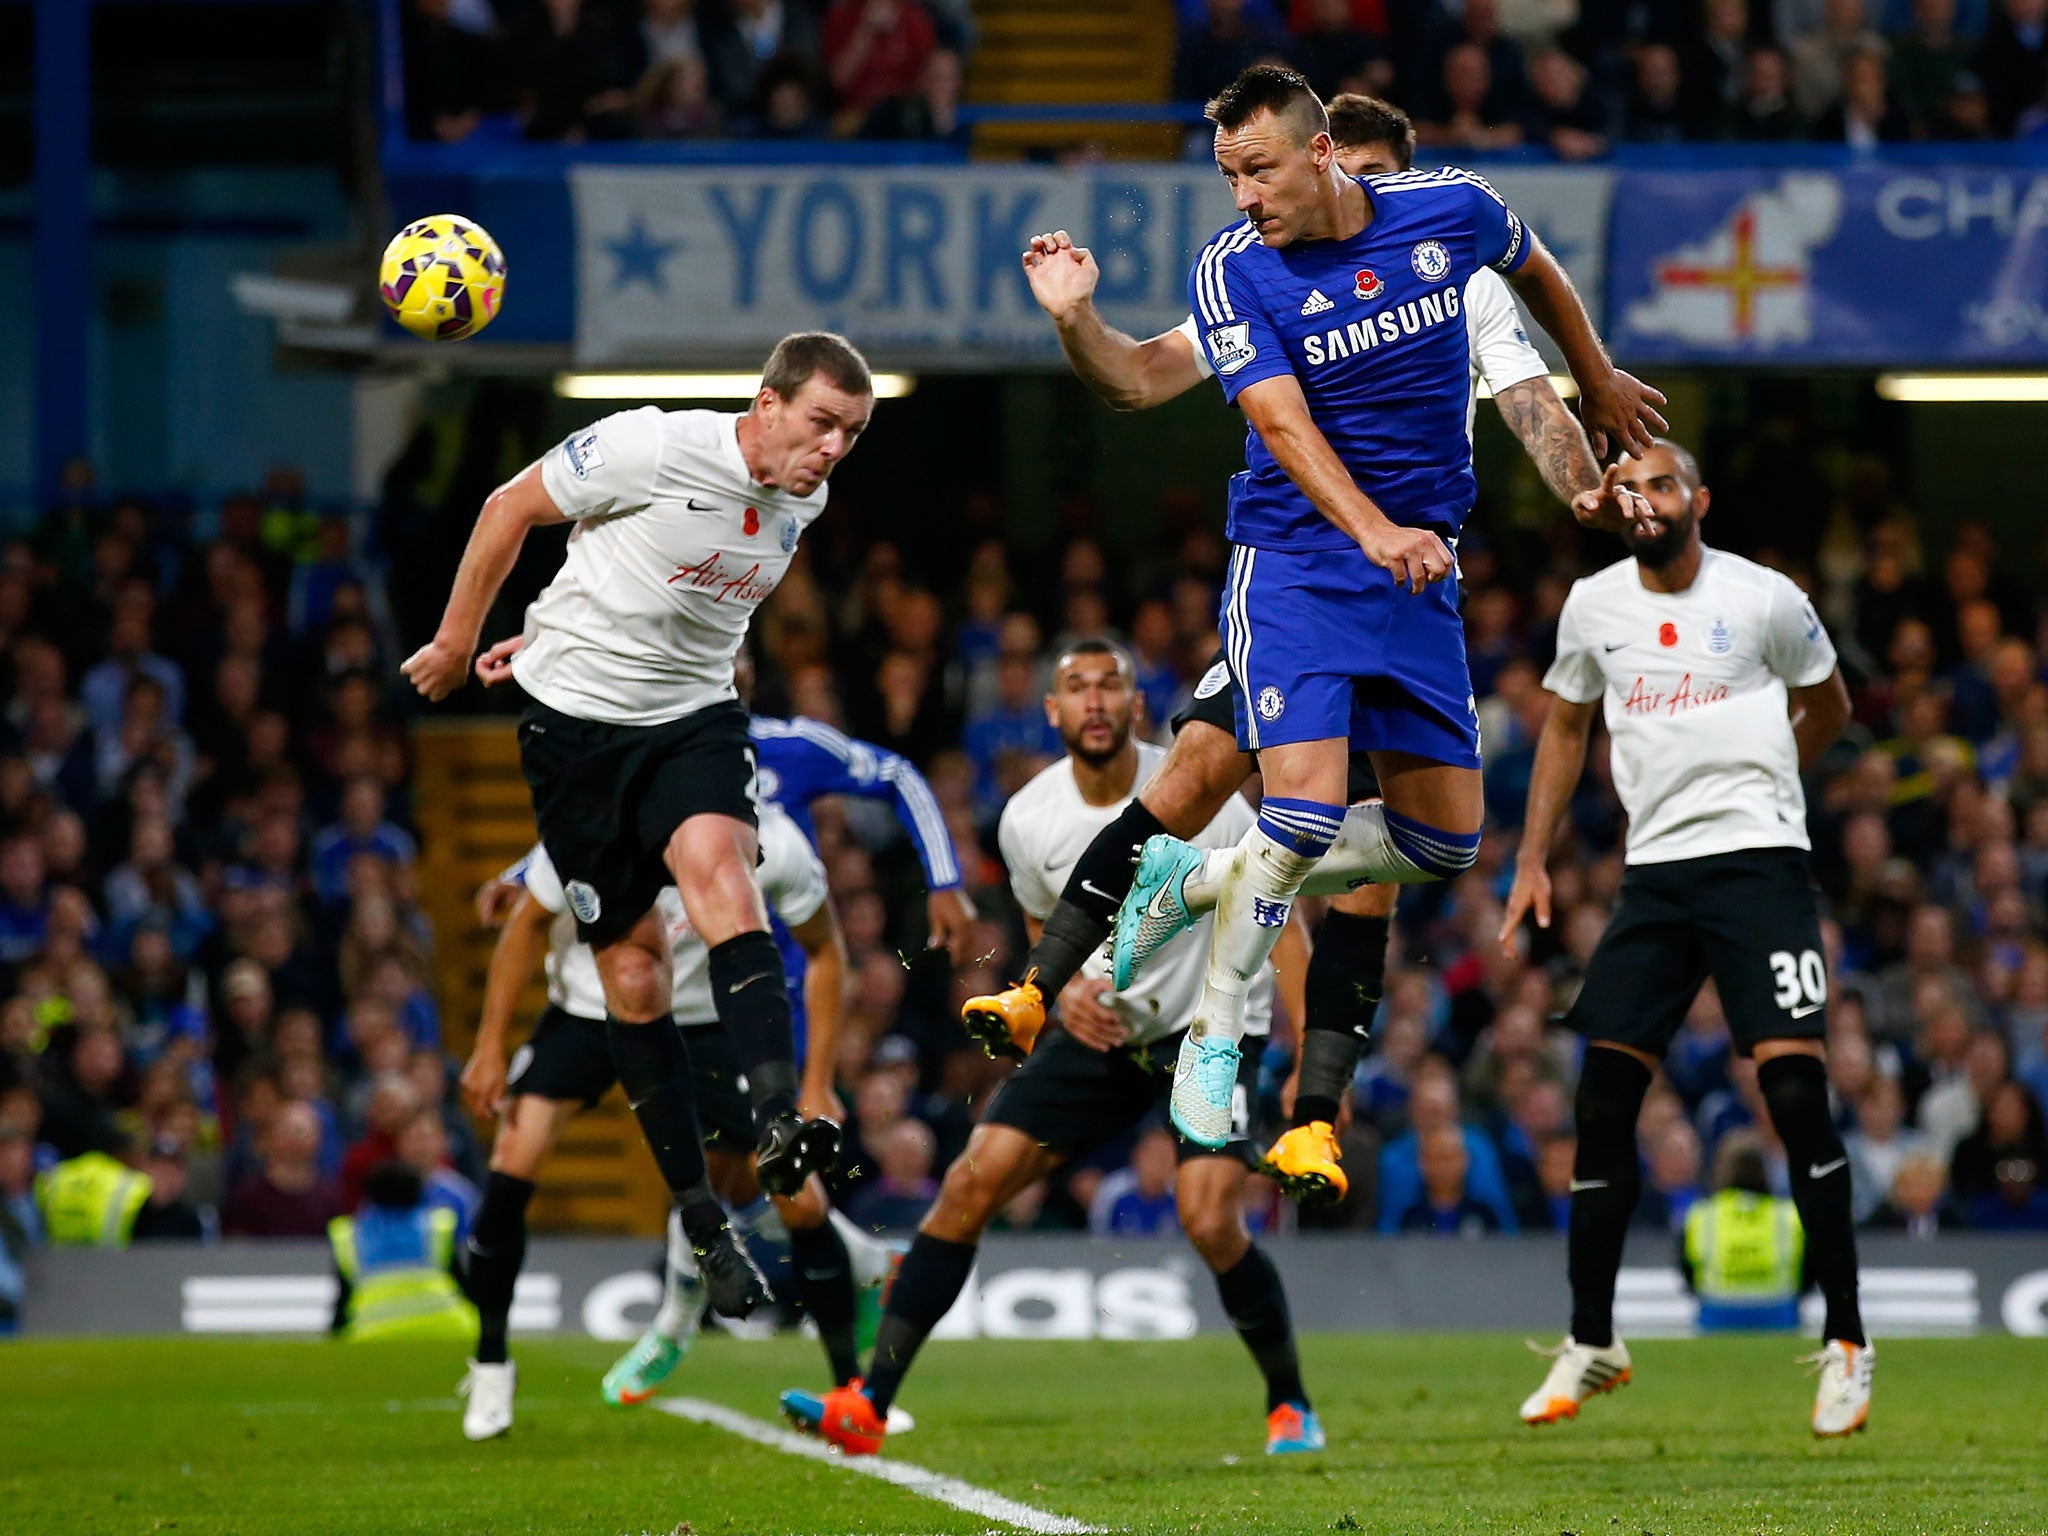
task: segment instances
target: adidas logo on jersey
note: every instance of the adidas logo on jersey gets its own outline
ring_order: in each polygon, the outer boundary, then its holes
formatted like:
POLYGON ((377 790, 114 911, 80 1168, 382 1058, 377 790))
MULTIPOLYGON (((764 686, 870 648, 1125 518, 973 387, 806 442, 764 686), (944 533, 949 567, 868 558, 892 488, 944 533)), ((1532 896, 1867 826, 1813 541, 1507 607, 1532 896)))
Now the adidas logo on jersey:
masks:
POLYGON ((1300 308, 1300 314, 1305 317, 1323 313, 1333 309, 1335 304, 1318 289, 1313 289, 1300 308))

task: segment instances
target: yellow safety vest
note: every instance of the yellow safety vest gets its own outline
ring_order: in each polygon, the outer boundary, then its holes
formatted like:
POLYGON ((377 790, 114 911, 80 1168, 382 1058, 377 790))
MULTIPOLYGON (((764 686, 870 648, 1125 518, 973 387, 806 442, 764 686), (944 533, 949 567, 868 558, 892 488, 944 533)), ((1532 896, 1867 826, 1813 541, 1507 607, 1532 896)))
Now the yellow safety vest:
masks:
POLYGON ((127 1246, 139 1213, 154 1190, 151 1179, 109 1155, 95 1150, 58 1164, 36 1177, 35 1195, 51 1245, 121 1248, 127 1246))
POLYGON ((1685 1223, 1685 1250, 1693 1268, 1695 1290, 1703 1302, 1751 1305, 1788 1302, 1799 1294, 1803 1256, 1803 1231, 1795 1206, 1789 1199, 1728 1189, 1693 1204, 1685 1223))
POLYGON ((342 1337, 357 1340, 401 1338, 473 1341, 479 1324, 475 1310, 462 1296, 449 1271, 456 1229, 455 1213, 443 1208, 417 1213, 425 1228, 419 1250, 405 1257, 365 1263, 359 1251, 357 1220, 341 1216, 329 1222, 328 1231, 338 1268, 352 1288, 342 1337))

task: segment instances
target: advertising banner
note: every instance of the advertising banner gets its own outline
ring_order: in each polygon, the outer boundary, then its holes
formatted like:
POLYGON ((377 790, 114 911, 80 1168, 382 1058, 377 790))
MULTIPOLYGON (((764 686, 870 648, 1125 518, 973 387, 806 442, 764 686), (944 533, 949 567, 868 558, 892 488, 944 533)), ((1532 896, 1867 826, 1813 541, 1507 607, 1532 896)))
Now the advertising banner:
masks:
POLYGON ((1614 189, 1608 276, 1608 337, 1623 361, 1866 366, 1939 365, 1979 367, 2048 362, 2048 169, 1893 164, 1843 169, 1796 168, 1622 173, 1614 189))
MULTIPOLYGON (((1078 170, 1035 166, 579 167, 570 174, 577 235, 577 361, 584 366, 754 366, 784 333, 813 327, 843 331, 885 366, 947 370, 1061 364, 1056 337, 1024 281, 1019 256, 1033 234, 1062 227, 1094 252, 1102 272, 1096 301, 1110 322, 1140 337, 1171 329, 1187 315, 1186 274, 1205 242, 1237 217, 1226 185, 1211 164, 1108 164, 1078 170)), ((1556 249, 1597 308, 1610 174, 1599 170, 1514 169, 1498 178, 1503 195, 1556 249)))
MULTIPOLYGON (((334 1297, 331 1255, 318 1243, 238 1243, 219 1246, 144 1245, 126 1251, 56 1250, 36 1256, 23 1322, 28 1334, 254 1334, 312 1336, 326 1331, 334 1297)), ((1470 1330, 1561 1333, 1569 1311, 1563 1241, 1545 1237, 1457 1240, 1312 1237, 1270 1240, 1266 1246, 1284 1277, 1297 1326, 1308 1332, 1470 1330)), ((937 1332, 939 1338, 1177 1338, 1230 1330, 1209 1274, 1182 1241, 997 1236, 984 1241, 970 1285, 937 1332)), ((1862 1235, 1863 1313, 1874 1336, 2010 1334, 2048 1337, 2048 1239, 1945 1237, 1936 1243, 1862 1235)), ((630 1341, 647 1325, 659 1300, 656 1245, 649 1241, 541 1239, 532 1244, 510 1316, 516 1334, 567 1333, 630 1341)), ((1637 1244, 1638 1261, 1620 1274, 1616 1324, 1629 1337, 1691 1333, 1697 1307, 1655 1244, 1637 1244)), ((1809 1331, 1819 1326, 1818 1298, 1809 1298, 1809 1331)))

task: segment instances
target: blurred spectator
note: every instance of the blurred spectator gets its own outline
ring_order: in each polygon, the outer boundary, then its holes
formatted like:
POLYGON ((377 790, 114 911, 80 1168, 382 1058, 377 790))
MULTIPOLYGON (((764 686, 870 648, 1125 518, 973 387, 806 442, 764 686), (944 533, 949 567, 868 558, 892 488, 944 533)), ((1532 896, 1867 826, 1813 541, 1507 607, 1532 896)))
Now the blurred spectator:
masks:
POLYGON ((992 821, 1006 797, 1002 787, 1006 779, 1027 778, 1061 751, 1058 734, 1048 719, 1043 695, 1038 686, 1033 658, 1005 653, 996 662, 996 700, 993 706, 968 719, 962 743, 975 769, 976 801, 982 815, 992 821), (1009 759, 1022 760, 1008 773, 1003 772, 1009 759))
POLYGON ((1466 1184, 1472 1158, 1463 1137, 1452 1128, 1433 1128, 1419 1142, 1421 1189, 1417 1198, 1397 1215, 1394 1225, 1397 1231, 1463 1236, 1501 1230, 1501 1223, 1492 1209, 1470 1195, 1466 1184))
POLYGON ((926 54, 914 90, 879 104, 869 115, 860 132, 867 138, 956 143, 964 147, 968 141, 968 132, 959 117, 964 69, 959 52, 941 47, 926 54))
POLYGON ((1199 103, 1212 97, 1251 65, 1286 52, 1286 40, 1273 23, 1263 19, 1245 0, 1206 0, 1199 22, 1183 17, 1177 42, 1173 71, 1173 89, 1176 100, 1199 103))
POLYGON ((1868 1225, 1879 1230, 1898 1230, 1915 1237, 1932 1237, 1936 1232, 1958 1226, 1959 1220, 1947 1196, 1947 1173, 1944 1161, 1929 1151, 1908 1154, 1899 1164, 1888 1199, 1874 1212, 1868 1225))
POLYGON ((689 138, 716 135, 722 126, 719 110, 710 97, 708 72, 701 57, 677 57, 655 64, 640 80, 634 91, 634 108, 641 135, 648 138, 689 138))
POLYGON ((1528 140, 1546 145, 1563 161, 1580 161, 1604 156, 1609 150, 1607 112, 1590 96, 1587 70, 1564 49, 1553 46, 1540 49, 1529 60, 1529 81, 1532 98, 1525 129, 1528 140))
POLYGON ((870 1231, 913 1231, 935 1200, 939 1187, 932 1176, 937 1142, 930 1129, 920 1121, 905 1119, 891 1127, 882 1141, 880 1153, 880 1176, 857 1191, 847 1210, 850 1218, 870 1231))
POLYGON ((1369 79, 1375 72, 1385 72, 1387 20, 1378 0, 1366 0, 1364 7, 1372 19, 1362 26, 1354 14, 1361 8, 1351 0, 1300 0, 1292 6, 1291 41, 1284 46, 1287 59, 1325 100, 1369 79))
POLYGON ((1682 61, 1690 138, 1705 140, 1721 137, 1724 123, 1736 112, 1745 95, 1746 47, 1749 36, 1749 12, 1746 0, 1700 0, 1701 22, 1698 37, 1682 61))
POLYGON ((583 0, 541 0, 515 30, 514 48, 527 137, 534 140, 575 142, 629 136, 632 130, 630 80, 622 50, 603 6, 583 0))
POLYGON ((1881 42, 1852 47, 1843 54, 1841 62, 1843 89, 1839 100, 1814 123, 1813 136, 1818 141, 1846 143, 1852 149, 1870 151, 1882 143, 1903 142, 1911 137, 1911 124, 1903 109, 1889 99, 1886 80, 1888 50, 1881 42))
POLYGON ((1635 1224, 1659 1228, 1675 1233, 1683 1231, 1689 1211, 1703 1197, 1701 1149, 1698 1135, 1687 1121, 1680 1119, 1662 1128, 1648 1149, 1647 1176, 1635 1215, 1635 1224))
POLYGON ((1513 1231, 1516 1227, 1497 1148, 1482 1129, 1462 1122, 1456 1080, 1442 1060, 1431 1058, 1418 1069, 1408 1096, 1408 1131, 1390 1142, 1380 1154, 1378 1171, 1379 1231, 1396 1232, 1410 1209, 1425 1203, 1420 1148, 1423 1138, 1437 1131, 1449 1131, 1464 1140, 1467 1156, 1458 1176, 1461 1199, 1467 1194, 1487 1209, 1494 1228, 1513 1231))
POLYGON ((277 1109, 263 1138, 260 1167, 232 1188, 223 1215, 223 1231, 229 1237, 324 1237, 328 1220, 344 1211, 341 1188, 320 1176, 318 1161, 321 1128, 315 1112, 306 1104, 288 1101, 277 1109))
POLYGON ((772 63, 814 71, 822 65, 822 40, 816 13, 800 0, 729 0, 722 24, 712 28, 704 49, 712 89, 729 115, 760 110, 763 78, 772 63))
POLYGON ((404 84, 408 129, 412 138, 458 142, 476 131, 487 113, 501 108, 506 98, 504 54, 489 5, 474 0, 410 0, 404 34, 404 84))
POLYGON ((1889 78, 1901 106, 1924 137, 1948 138, 1947 106, 1963 77, 1971 73, 1971 50, 1955 32, 1956 0, 1911 0, 1912 29, 1895 40, 1889 78))
POLYGON ((1163 1126, 1151 1125, 1142 1132, 1132 1150, 1130 1164, 1105 1176, 1098 1187, 1088 1209, 1088 1229, 1094 1236, 1167 1236, 1180 1230, 1175 1197, 1178 1158, 1175 1139, 1163 1126))
POLYGON ((1488 51, 1475 41, 1461 41, 1444 53, 1441 68, 1441 94, 1435 115, 1415 122, 1418 144, 1451 150, 1479 151, 1514 147, 1522 142, 1522 127, 1510 118, 1510 93, 1497 87, 1488 51))
POLYGON ((1983 84, 1990 124, 1998 137, 2011 137, 2022 114, 2043 100, 2044 84, 2048 84, 2048 0, 1994 0, 1991 16, 1975 56, 1974 76, 1983 84))
POLYGON ((449 1140, 438 1106, 431 1105, 418 1109, 399 1130, 393 1140, 397 1158, 421 1177, 424 1204, 430 1209, 447 1209, 455 1216, 457 1240, 466 1240, 482 1198, 476 1186, 449 1164, 449 1140))
POLYGON ((32 1134, 24 1127, 0 1119, 0 1338, 13 1333, 18 1329, 20 1311, 26 1292, 25 1267, 29 1253, 43 1243, 42 1219, 34 1197, 34 1147, 32 1134))
POLYGON ((1785 40, 1792 61, 1794 101, 1804 119, 1819 119, 1840 101, 1844 88, 1844 74, 1850 54, 1876 50, 1882 59, 1886 50, 1882 38, 1866 25, 1863 0, 1824 0, 1820 28, 1785 40))
POLYGON ((1895 1079, 1879 1075, 1872 1077, 1855 1104, 1855 1127, 1844 1139, 1852 1182, 1852 1216, 1859 1225, 1871 1220, 1888 1197, 1905 1159, 1931 1151, 1927 1138, 1905 1123, 1905 1102, 1895 1079))
POLYGON ((349 780, 342 793, 337 823, 321 831, 313 840, 310 862, 313 890, 320 900, 331 906, 344 905, 349 895, 348 879, 352 861, 363 854, 380 858, 398 869, 409 872, 418 851, 412 836, 386 818, 384 788, 376 778, 364 776, 349 780))
POLYGON ((183 718, 185 685, 182 672, 175 662, 151 650, 150 631, 156 600, 146 587, 124 594, 108 631, 106 657, 85 674, 79 690, 89 726, 99 737, 113 736, 119 731, 131 682, 138 676, 148 676, 161 685, 164 715, 173 722, 183 718))
POLYGON ((1666 144, 1683 141, 1686 128, 1679 59, 1674 49, 1667 44, 1653 43, 1638 49, 1634 57, 1634 76, 1626 107, 1626 138, 1633 143, 1666 144))
POLYGON ((856 132, 878 106, 908 96, 917 90, 928 56, 939 46, 930 16, 916 0, 833 0, 824 22, 823 55, 839 105, 839 126, 843 132, 856 132))
POLYGON ((212 1211, 203 1211, 188 1198, 187 1158, 184 1146, 174 1137, 158 1137, 151 1142, 140 1169, 150 1184, 148 1199, 137 1214, 131 1240, 204 1242, 216 1234, 217 1218, 212 1211))

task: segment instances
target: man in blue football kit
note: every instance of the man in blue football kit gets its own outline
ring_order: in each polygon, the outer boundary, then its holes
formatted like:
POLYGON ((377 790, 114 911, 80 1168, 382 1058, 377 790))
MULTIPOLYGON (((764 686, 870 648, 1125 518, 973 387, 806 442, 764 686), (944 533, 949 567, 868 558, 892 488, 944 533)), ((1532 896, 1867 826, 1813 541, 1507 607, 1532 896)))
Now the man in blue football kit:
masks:
POLYGON ((1292 898, 1341 830, 1358 842, 1359 879, 1390 883, 1452 878, 1475 860, 1483 814, 1476 718, 1458 615, 1451 548, 1475 495, 1468 424, 1470 350, 1460 303, 1467 279, 1486 266, 1507 276, 1563 351, 1581 390, 1583 415, 1601 454, 1609 437, 1642 448, 1662 425, 1659 396, 1610 364, 1563 270, 1483 179, 1452 169, 1351 180, 1339 170, 1322 102, 1292 70, 1255 65, 1209 105, 1217 161, 1245 218, 1210 241, 1191 270, 1188 293, 1207 358, 1226 394, 1248 417, 1247 468, 1230 483, 1229 532, 1235 545, 1220 623, 1235 690, 1239 746, 1258 753, 1266 793, 1258 823, 1236 849, 1208 857, 1170 837, 1150 841, 1117 924, 1117 984, 1213 898, 1217 914, 1204 999, 1182 1048, 1172 1105, 1174 1122, 1189 1139, 1214 1147, 1227 1138, 1245 993, 1286 920, 1292 898), (1384 797, 1375 814, 1345 820, 1348 755, 1369 753, 1384 797))

